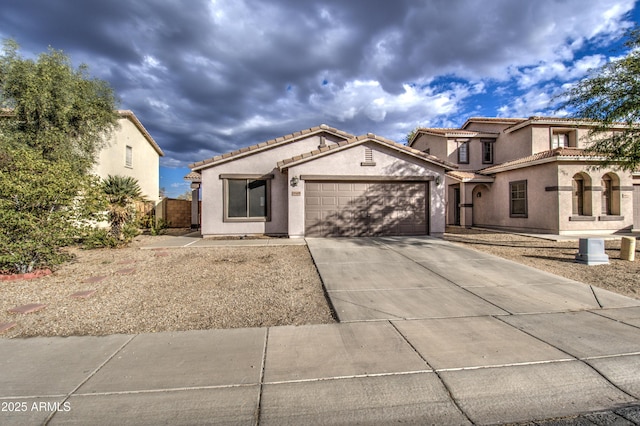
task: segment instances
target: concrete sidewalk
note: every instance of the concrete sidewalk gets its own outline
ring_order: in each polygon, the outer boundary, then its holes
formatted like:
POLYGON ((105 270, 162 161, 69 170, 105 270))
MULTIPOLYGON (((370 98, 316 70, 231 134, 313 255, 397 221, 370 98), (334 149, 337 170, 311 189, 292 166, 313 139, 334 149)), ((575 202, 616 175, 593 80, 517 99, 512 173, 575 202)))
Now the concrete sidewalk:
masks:
POLYGON ((578 419, 553 424, 640 424, 640 302, 430 238, 309 239, 307 243, 342 324, 87 337, 0 339, 0 424, 333 424, 382 424, 395 423, 452 425, 512 423, 579 415, 578 419))

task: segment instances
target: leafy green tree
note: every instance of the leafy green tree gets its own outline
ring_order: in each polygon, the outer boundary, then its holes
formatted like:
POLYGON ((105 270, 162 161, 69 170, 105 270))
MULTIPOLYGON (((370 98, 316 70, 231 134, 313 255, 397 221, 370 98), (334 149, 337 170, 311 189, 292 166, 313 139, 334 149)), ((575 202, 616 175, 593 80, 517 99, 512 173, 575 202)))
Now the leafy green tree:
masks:
POLYGON ((87 232, 95 223, 104 218, 98 213, 106 207, 98 185, 98 180, 92 176, 79 174, 69 162, 62 160, 54 161, 42 158, 40 153, 30 147, 6 148, 0 152, 0 272, 11 273, 26 273, 38 269, 53 267, 67 260, 70 256, 60 248, 67 246, 87 232))
POLYGON ((112 236, 117 240, 126 242, 126 236, 124 230, 126 225, 132 223, 135 218, 135 202, 143 199, 141 189, 137 180, 129 176, 109 175, 102 183, 103 188, 108 204, 108 219, 110 223, 112 236))
POLYGON ((102 200, 103 195, 96 178, 90 175, 90 171, 105 140, 105 136, 118 125, 114 93, 105 81, 90 78, 87 67, 73 68, 68 57, 61 52, 51 49, 34 60, 21 58, 15 41, 7 40, 0 56, 0 272, 28 272, 39 268, 54 267, 69 257, 62 248, 85 235, 89 226, 101 220, 98 213, 107 207, 102 200))
POLYGON ((566 91, 560 97, 567 97, 558 108, 570 110, 575 118, 583 119, 597 123, 590 134, 591 143, 588 150, 607 158, 603 165, 615 165, 624 170, 635 171, 640 163, 640 28, 636 28, 629 32, 625 45, 630 49, 626 56, 611 61, 599 68, 592 70, 588 76, 566 91))
POLYGON ((117 125, 116 97, 109 85, 104 81, 90 77, 87 65, 80 65, 76 70, 63 52, 51 48, 45 53, 40 54, 36 61, 19 56, 17 42, 6 39, 0 62, 0 104, 3 114, 0 124, 0 132, 8 136, 12 143, 31 147, 39 151, 46 160, 65 160, 80 172, 85 173, 90 170, 105 142, 105 138, 117 125))

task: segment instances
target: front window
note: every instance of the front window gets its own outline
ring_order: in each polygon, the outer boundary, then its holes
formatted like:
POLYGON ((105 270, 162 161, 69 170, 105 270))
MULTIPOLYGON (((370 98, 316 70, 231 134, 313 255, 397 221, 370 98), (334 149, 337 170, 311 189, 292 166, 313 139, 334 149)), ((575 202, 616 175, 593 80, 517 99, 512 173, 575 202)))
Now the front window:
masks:
POLYGON ((469 145, 468 141, 463 141, 465 142, 459 142, 458 149, 458 161, 459 163, 468 164, 469 162, 469 145))
POLYGON ((510 217, 527 217, 527 180, 524 181, 510 182, 510 217))
POLYGON ((268 203, 267 180, 239 179, 227 179, 227 218, 234 219, 249 219, 253 218, 260 219, 266 219, 268 215, 268 203))
POLYGON ((551 149, 560 148, 565 148, 570 146, 570 134, 566 132, 559 132, 557 133, 552 133, 551 138, 551 149))
POLYGON ((483 144, 483 164, 493 164, 494 160, 494 156, 493 152, 494 142, 492 141, 484 141, 483 144))

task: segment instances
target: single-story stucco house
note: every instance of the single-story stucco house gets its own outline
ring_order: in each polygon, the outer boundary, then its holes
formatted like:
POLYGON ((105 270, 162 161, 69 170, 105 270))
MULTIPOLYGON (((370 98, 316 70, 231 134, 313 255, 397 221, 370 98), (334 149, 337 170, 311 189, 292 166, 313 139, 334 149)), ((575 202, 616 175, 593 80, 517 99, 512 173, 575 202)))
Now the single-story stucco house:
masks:
MULTIPOLYGON (((447 225, 478 226, 536 233, 567 234, 592 233, 608 234, 640 227, 640 175, 619 170, 614 167, 601 167, 602 159, 584 150, 590 143, 589 134, 595 123, 584 120, 536 116, 527 118, 495 118, 477 117, 469 118, 461 128, 417 128, 408 146, 459 166, 457 170, 449 170, 445 179, 446 221, 447 225)), ((613 131, 621 131, 625 125, 614 125, 613 131)))
MULTIPOLYGON (((187 179, 191 181, 195 200, 200 190, 202 203, 200 223, 202 236, 206 237, 220 235, 253 235, 257 234, 294 237, 317 236, 422 235, 442 236, 445 228, 445 172, 457 169, 454 164, 429 154, 372 134, 355 136, 324 124, 191 164, 187 179)), ((198 215, 194 201, 194 217, 198 215)))

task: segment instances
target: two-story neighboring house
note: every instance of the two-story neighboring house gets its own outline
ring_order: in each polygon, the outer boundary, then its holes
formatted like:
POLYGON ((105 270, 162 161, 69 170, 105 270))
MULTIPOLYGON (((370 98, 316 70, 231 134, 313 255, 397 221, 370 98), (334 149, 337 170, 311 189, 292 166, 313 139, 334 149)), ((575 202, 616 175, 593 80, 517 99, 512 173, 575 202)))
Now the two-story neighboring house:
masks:
MULTIPOLYGON (((457 165, 459 169, 446 172, 446 224, 466 226, 482 226, 527 232, 565 234, 586 232, 595 233, 610 233, 634 228, 634 210, 638 217, 640 210, 634 203, 640 203, 640 197, 634 195, 634 175, 611 168, 598 168, 601 159, 584 152, 592 124, 581 120, 544 117, 525 118, 469 118, 460 129, 442 128, 420 128, 409 142, 409 146, 457 165)), ((640 180, 636 180, 636 194, 640 195, 640 180)))
POLYGON ((118 126, 113 132, 98 156, 98 160, 92 172, 102 178, 112 175, 130 176, 138 180, 140 186, 145 199, 156 204, 160 201, 159 190, 159 159, 164 153, 132 111, 126 110, 119 110, 118 126))

